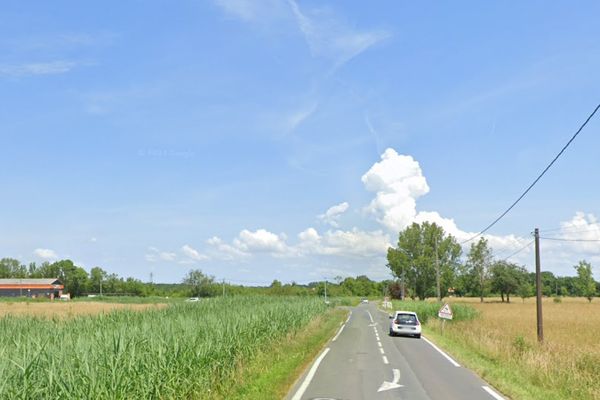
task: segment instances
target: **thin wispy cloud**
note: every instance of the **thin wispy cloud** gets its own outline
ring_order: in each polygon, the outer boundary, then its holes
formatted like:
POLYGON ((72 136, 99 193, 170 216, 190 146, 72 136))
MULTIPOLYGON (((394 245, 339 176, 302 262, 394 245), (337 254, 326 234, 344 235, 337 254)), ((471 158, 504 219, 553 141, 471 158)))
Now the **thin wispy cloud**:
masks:
POLYGON ((350 27, 339 18, 330 12, 319 9, 311 12, 303 12, 298 5, 295 0, 287 0, 296 20, 298 27, 302 33, 313 56, 326 58, 334 61, 334 69, 338 68, 376 44, 390 37, 391 33, 386 30, 380 30, 358 31, 350 27))
POLYGON ((303 11, 295 0, 215 0, 215 4, 221 8, 225 14, 246 22, 267 24, 271 24, 292 19, 302 34, 308 46, 312 56, 324 58, 333 62, 332 72, 371 47, 390 37, 392 32, 382 29, 356 30, 330 9, 316 8, 303 11))
POLYGON ((275 19, 281 19, 285 14, 285 8, 282 0, 214 0, 214 3, 224 11, 226 15, 248 22, 261 22, 266 23, 271 22, 275 19))
POLYGON ((17 64, 0 64, 0 76, 9 77, 21 77, 41 75, 50 75, 63 74, 69 72, 78 65, 77 62, 60 60, 62 61, 41 62, 17 64))

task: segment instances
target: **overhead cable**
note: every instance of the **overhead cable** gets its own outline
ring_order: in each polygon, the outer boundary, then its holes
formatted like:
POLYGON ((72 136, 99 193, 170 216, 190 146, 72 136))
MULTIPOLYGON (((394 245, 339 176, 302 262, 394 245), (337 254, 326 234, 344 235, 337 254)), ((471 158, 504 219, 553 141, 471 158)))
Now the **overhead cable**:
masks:
POLYGON ((522 252, 524 250, 529 247, 533 244, 535 240, 532 240, 524 246, 507 257, 503 258, 502 261, 506 261, 511 258, 522 252))
POLYGON ((540 237, 540 239, 550 240, 554 241, 573 242, 600 242, 600 239, 572 239, 560 238, 544 237, 540 237))
POLYGON ((600 108, 600 104, 598 104, 594 110, 566 144, 555 157, 541 173, 525 191, 498 217, 491 223, 486 227, 478 233, 470 238, 460 243, 460 244, 464 244, 480 236, 490 229, 515 207, 546 173, 564 152, 583 129, 600 108))

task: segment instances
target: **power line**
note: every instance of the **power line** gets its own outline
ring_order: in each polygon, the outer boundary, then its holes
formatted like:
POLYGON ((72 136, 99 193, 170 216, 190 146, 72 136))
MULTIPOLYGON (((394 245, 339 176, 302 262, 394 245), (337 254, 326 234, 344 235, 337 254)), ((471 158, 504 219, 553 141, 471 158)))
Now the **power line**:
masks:
POLYGON ((497 218, 480 232, 468 239, 459 244, 464 244, 480 236, 494 226, 498 222, 515 207, 546 173, 564 152, 583 129, 600 108, 600 104, 598 104, 594 110, 566 144, 555 157, 542 172, 524 192, 518 197, 516 201, 497 218))
POLYGON ((532 240, 524 246, 507 257, 502 259, 502 261, 506 261, 511 258, 522 252, 524 250, 529 247, 533 244, 535 240, 532 240))
POLYGON ((600 239, 568 239, 560 238, 544 237, 540 237, 540 239, 550 240, 554 241, 573 242, 600 242, 600 239))
POLYGON ((600 226, 598 226, 599 222, 591 222, 593 223, 588 223, 586 227, 577 226, 565 227, 564 227, 549 229, 540 230, 540 232, 552 232, 561 231, 571 233, 588 232, 592 232, 600 230, 600 226), (590 228, 588 229, 580 229, 582 228, 590 228), (591 228, 589 227, 594 226, 596 227, 591 228))

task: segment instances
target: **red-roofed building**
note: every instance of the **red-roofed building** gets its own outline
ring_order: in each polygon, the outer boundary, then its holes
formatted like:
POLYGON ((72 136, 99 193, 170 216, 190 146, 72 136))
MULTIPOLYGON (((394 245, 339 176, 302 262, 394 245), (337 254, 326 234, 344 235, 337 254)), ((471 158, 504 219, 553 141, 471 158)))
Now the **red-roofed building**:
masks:
POLYGON ((59 279, 54 278, 44 279, 16 279, 0 279, 0 297, 19 297, 21 296, 34 298, 41 297, 46 297, 51 299, 58 298, 63 294, 64 286, 59 279))

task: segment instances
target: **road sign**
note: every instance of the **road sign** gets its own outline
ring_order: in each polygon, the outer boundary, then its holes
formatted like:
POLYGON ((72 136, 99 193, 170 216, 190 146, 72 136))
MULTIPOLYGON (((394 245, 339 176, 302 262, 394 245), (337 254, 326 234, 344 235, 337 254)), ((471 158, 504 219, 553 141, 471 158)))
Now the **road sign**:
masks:
POLYGON ((453 314, 449 304, 447 303, 442 306, 442 307, 438 312, 438 316, 441 318, 446 319, 450 319, 450 321, 453 317, 453 314))

